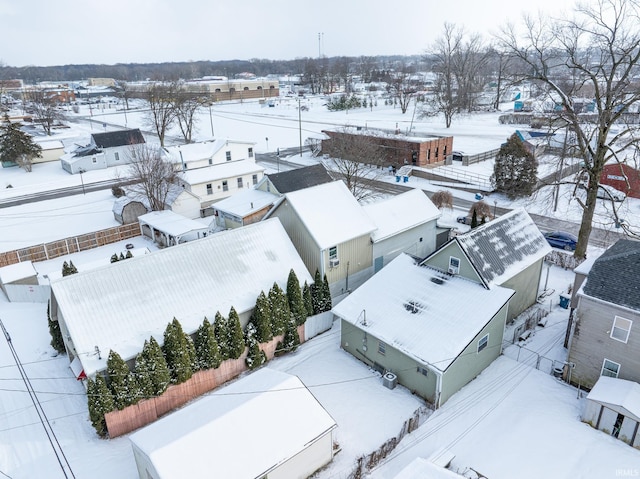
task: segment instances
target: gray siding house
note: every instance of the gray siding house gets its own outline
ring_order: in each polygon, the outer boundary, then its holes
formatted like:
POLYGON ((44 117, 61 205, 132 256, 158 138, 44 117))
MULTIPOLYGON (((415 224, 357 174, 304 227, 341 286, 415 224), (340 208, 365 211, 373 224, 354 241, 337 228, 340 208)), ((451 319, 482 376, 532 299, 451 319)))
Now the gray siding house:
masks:
POLYGON ((341 321, 341 347, 355 357, 371 366, 388 378, 390 373, 399 383, 424 398, 436 407, 441 406, 456 392, 475 377, 501 354, 503 334, 509 300, 514 293, 506 288, 495 286, 491 289, 461 276, 445 273, 426 265, 417 265, 409 255, 402 254, 334 307, 332 311, 341 321))
POLYGON ((277 195, 281 195, 302 189, 334 181, 322 164, 316 164, 279 173, 265 175, 263 179, 257 184, 256 189, 277 195))
POLYGON ((539 285, 545 257, 551 248, 529 215, 522 209, 516 209, 492 221, 456 237, 424 260, 424 264, 455 275, 459 275, 482 284, 486 287, 502 286, 514 290, 515 294, 509 303, 508 320, 511 320, 535 303, 539 293, 539 285))
POLYGON ((640 336, 638 329, 640 322, 640 242, 623 239, 617 242, 595 260, 581 288, 577 293, 578 300, 571 327, 569 345, 569 363, 575 365, 571 370, 570 382, 590 389, 602 375, 640 382, 640 336))

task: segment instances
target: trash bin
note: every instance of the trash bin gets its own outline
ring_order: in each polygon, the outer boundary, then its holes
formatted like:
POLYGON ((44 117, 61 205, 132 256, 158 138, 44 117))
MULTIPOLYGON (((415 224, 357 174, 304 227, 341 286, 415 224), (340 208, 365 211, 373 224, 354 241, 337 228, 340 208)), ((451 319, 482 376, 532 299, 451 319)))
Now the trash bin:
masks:
POLYGON ((409 178, 406 174, 403 178, 403 182, 406 183, 408 182, 409 178))
POLYGON ((477 200, 481 200, 483 199, 483 195, 480 193, 476 193, 475 195, 475 199, 477 200))
POLYGON ((566 295, 562 294, 560 294, 560 304, 559 302, 560 307, 567 310, 570 302, 570 297, 566 295))
POLYGON ((396 182, 400 182, 400 176, 398 175, 396 175, 396 182))

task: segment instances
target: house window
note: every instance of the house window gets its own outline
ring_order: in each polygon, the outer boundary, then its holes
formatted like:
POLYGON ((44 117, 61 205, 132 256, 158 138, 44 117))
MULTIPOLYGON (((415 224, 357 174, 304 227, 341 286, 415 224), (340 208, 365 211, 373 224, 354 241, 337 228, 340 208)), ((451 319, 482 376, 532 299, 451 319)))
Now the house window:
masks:
POLYGON ((97 158, 93 157, 92 158, 92 163, 97 163, 97 158))
POLYGON ((237 179, 237 186, 239 189, 243 187, 243 179, 244 178, 240 177, 238 178, 237 179))
POLYGON ((601 374, 603 376, 605 376, 617 378, 619 373, 620 364, 614 362, 605 358, 603 364, 601 374))
POLYGON ((253 152, 253 148, 251 147, 249 148, 248 149, 248 156, 249 158, 253 158, 254 154, 253 152))
POLYGON ((231 153, 230 151, 226 151, 226 161, 231 161, 231 153))
POLYGON ((254 184, 255 186, 258 182, 258 176, 257 174, 253 174, 252 179, 253 186, 254 184))
POLYGON ((614 320, 613 326, 610 335, 611 338, 625 343, 627 342, 630 332, 632 321, 618 316, 616 316, 614 320))
POLYGON ((119 154, 120 153, 116 152, 114 154, 115 161, 119 161, 119 154))
POLYGON ((488 344, 489 334, 487 334, 484 336, 478 341, 477 350, 478 354, 480 352, 487 347, 488 344))
POLYGON ((460 263, 460 259, 452 256, 449 259, 449 261, 448 272, 452 274, 457 274, 459 273, 460 263))
POLYGON ((437 160, 439 152, 439 147, 436 147, 435 153, 435 157, 437 160))
POLYGON ((211 165, 213 164, 213 159, 211 158, 208 159, 208 164, 211 165))
POLYGON ((206 190, 208 195, 209 195, 213 194, 212 185, 213 184, 206 184, 206 190))
POLYGON ((426 377, 428 376, 428 369, 425 368, 421 366, 417 366, 417 372, 422 375, 426 377))
POLYGON ((228 184, 227 180, 222 181, 223 191, 228 191, 228 184))
POLYGON ((329 259, 336 259, 337 257, 337 246, 334 246, 329 248, 329 259))
POLYGON ((386 345, 384 342, 380 341, 379 340, 378 347, 378 353, 382 355, 385 355, 386 353, 386 345))
POLYGON ((430 160, 430 155, 431 151, 429 148, 427 151, 427 160, 430 160))

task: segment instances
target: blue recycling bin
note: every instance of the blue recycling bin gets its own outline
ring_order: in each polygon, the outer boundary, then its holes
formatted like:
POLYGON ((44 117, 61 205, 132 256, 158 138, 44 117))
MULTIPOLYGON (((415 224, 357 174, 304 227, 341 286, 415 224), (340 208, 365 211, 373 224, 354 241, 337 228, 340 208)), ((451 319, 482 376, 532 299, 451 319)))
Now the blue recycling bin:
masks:
POLYGON ((476 193, 475 195, 475 199, 477 200, 481 200, 483 199, 483 195, 480 193, 476 193))
POLYGON ((408 182, 409 178, 406 174, 403 178, 403 182, 406 183, 408 182))
POLYGON ((398 175, 396 175, 396 182, 400 182, 400 176, 398 175))
POLYGON ((562 294, 560 294, 560 304, 559 302, 560 307, 567 310, 570 302, 570 297, 566 295, 562 294))

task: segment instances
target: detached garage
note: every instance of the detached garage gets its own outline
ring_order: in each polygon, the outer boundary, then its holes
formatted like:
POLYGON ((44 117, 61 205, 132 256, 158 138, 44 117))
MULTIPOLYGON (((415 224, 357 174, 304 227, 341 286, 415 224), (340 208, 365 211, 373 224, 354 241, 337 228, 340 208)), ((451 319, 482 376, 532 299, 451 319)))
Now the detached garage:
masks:
POLYGON ((305 479, 333 459, 333 433, 336 423, 298 377, 268 368, 262 368, 225 387, 218 390, 134 433, 130 437, 140 479, 224 478, 245 479, 265 478, 272 479, 305 479))
POLYGON ((640 384, 635 382, 606 376, 601 376, 588 395, 582 420, 595 428, 604 432, 636 448, 640 448, 640 384))

